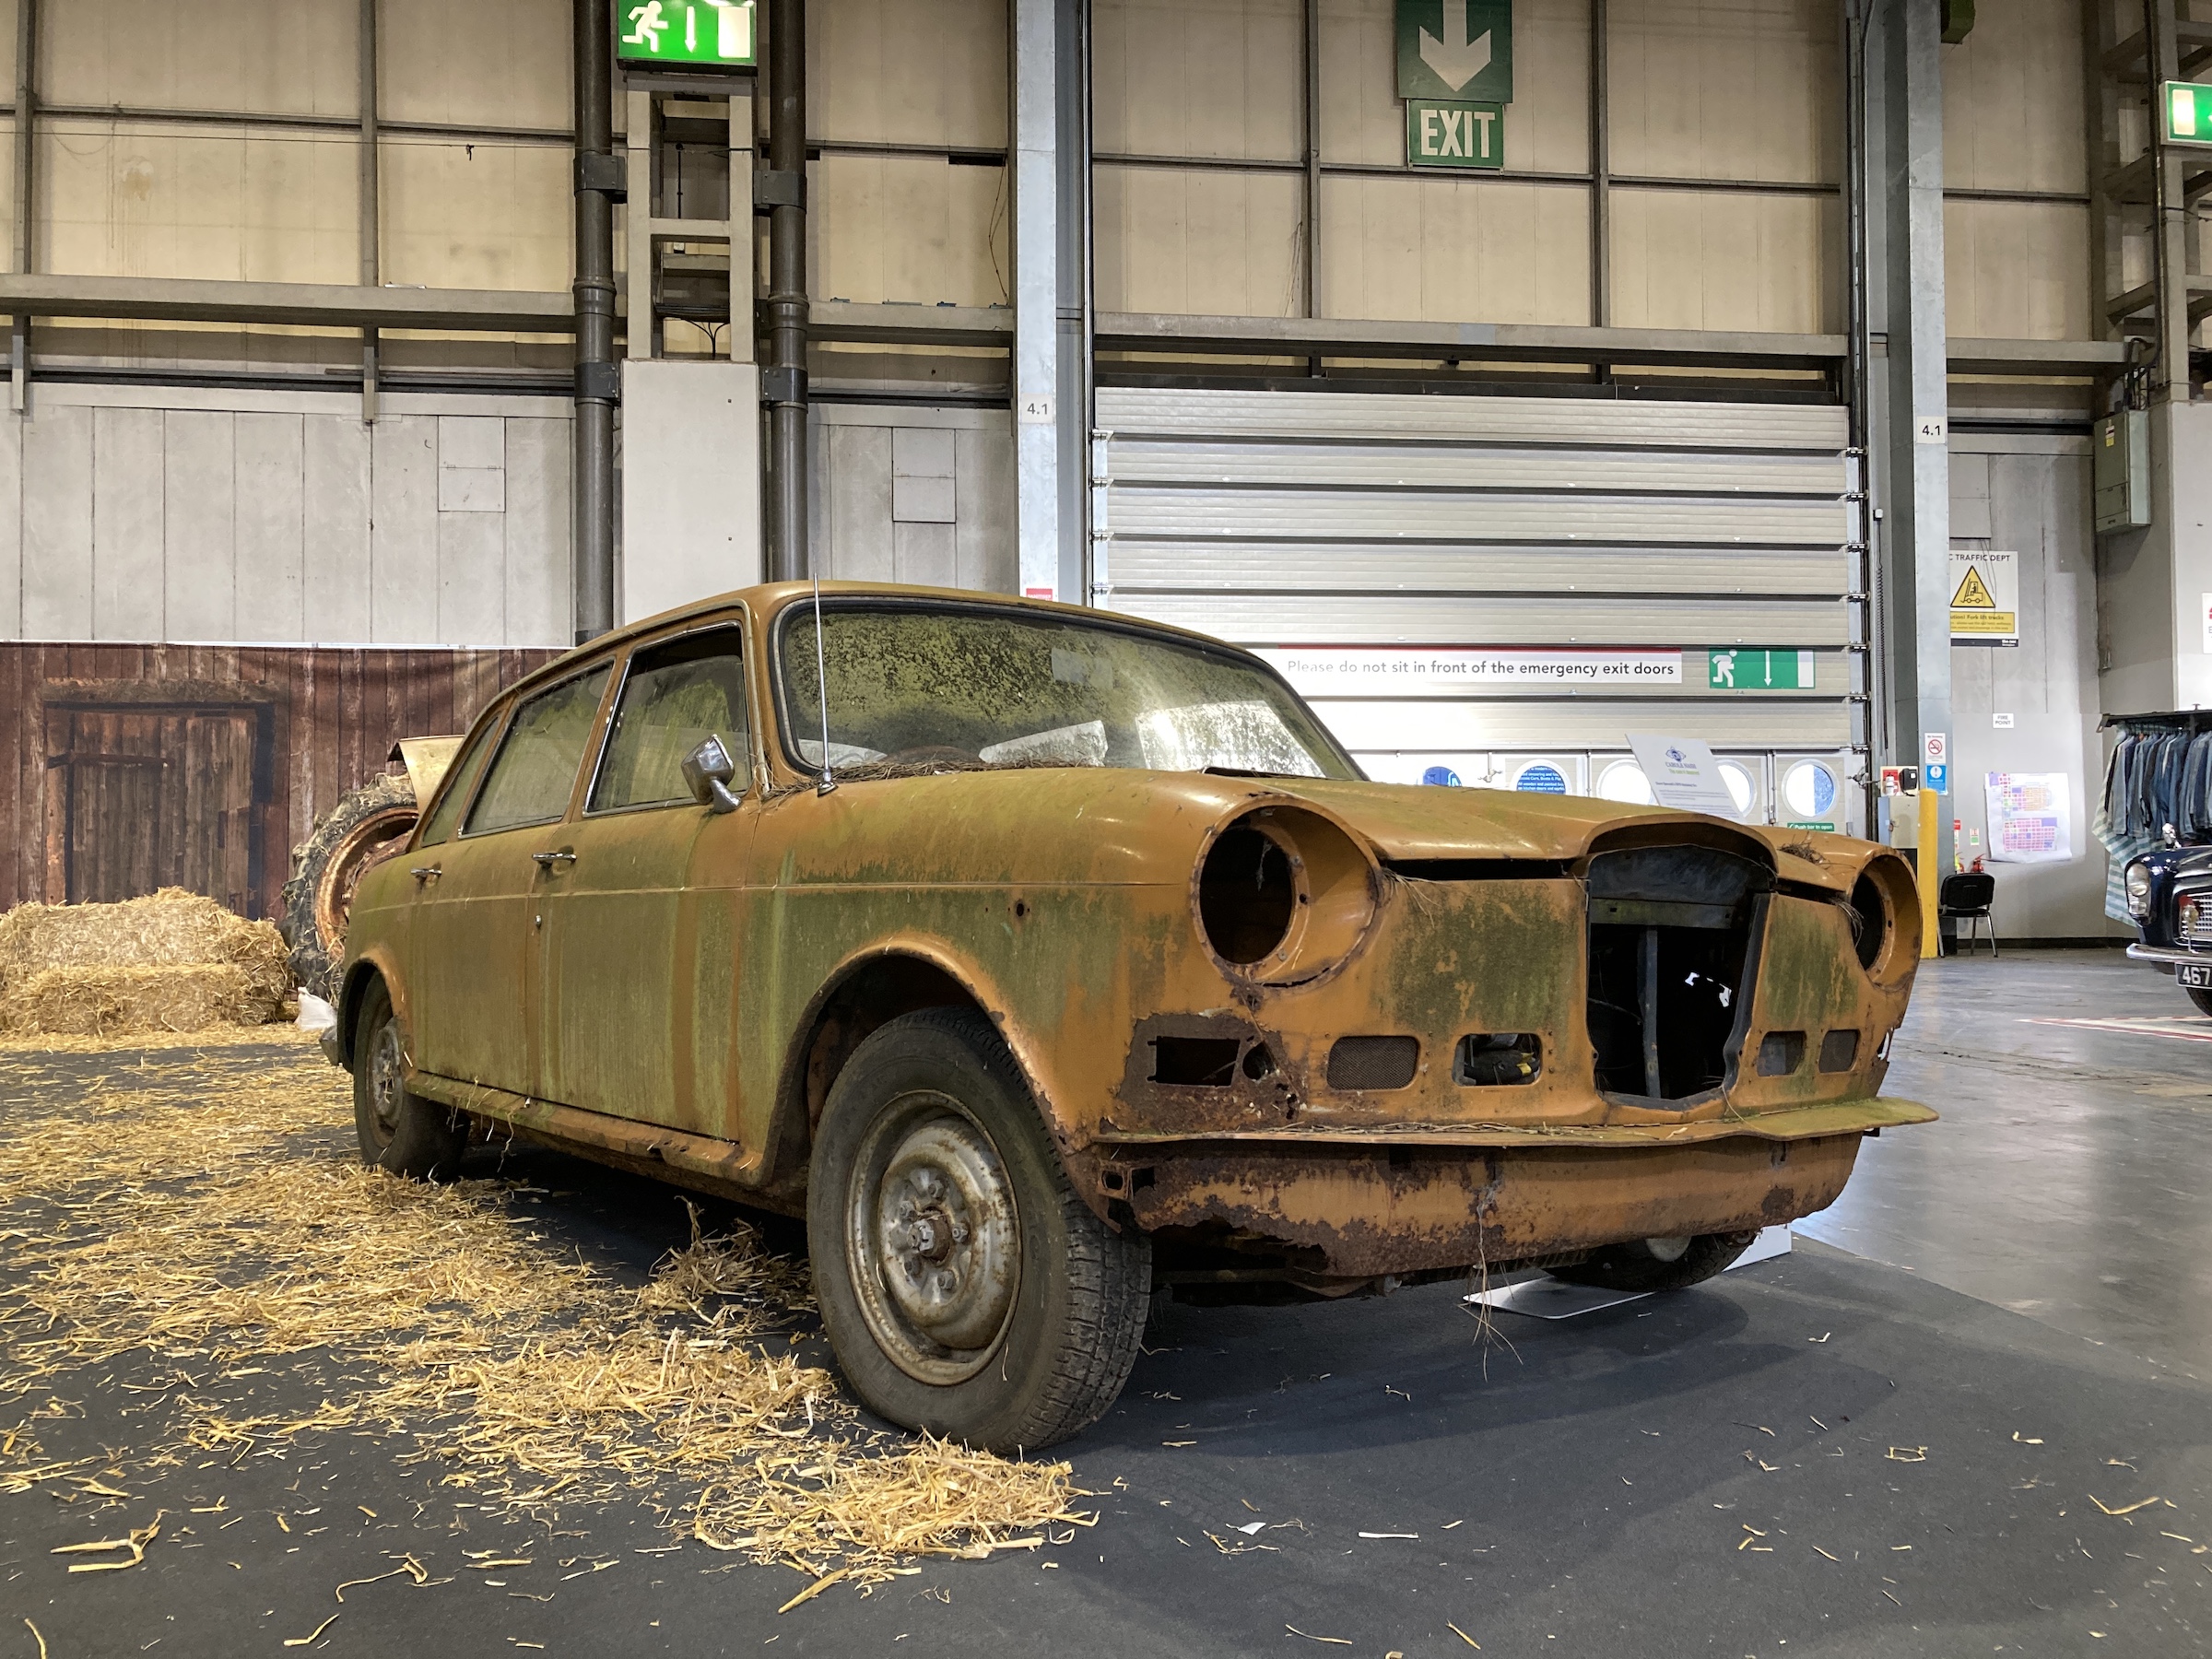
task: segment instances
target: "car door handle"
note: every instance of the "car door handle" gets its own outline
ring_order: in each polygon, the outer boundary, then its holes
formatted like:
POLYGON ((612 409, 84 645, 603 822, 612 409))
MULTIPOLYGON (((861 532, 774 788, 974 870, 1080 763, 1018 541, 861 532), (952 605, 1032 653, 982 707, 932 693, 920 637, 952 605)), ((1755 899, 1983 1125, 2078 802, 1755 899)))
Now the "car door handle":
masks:
POLYGON ((535 852, 531 856, 541 870, 550 871, 558 865, 573 865, 577 855, 571 851, 535 852))
POLYGON ((441 875, 441 866, 438 865, 412 867, 410 873, 419 885, 436 881, 441 875))

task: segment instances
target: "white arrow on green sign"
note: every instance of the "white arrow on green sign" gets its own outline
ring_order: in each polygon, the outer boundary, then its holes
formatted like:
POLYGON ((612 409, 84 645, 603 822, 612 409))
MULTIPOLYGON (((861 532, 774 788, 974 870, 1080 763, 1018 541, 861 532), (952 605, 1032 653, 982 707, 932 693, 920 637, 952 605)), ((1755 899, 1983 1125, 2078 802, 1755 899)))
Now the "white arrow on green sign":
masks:
POLYGON ((1401 99, 1435 99, 1502 103, 1512 100, 1512 0, 1396 0, 1397 92, 1401 99))

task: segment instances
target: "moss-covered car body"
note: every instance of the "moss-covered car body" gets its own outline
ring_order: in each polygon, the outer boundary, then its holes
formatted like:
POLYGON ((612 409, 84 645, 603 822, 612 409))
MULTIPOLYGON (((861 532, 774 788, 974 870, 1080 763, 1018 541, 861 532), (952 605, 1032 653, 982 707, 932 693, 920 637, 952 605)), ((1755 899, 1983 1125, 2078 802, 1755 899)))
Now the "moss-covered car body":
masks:
POLYGON ((1093 626, 1140 627, 1058 606, 844 584, 758 587, 632 626, 552 664, 500 697, 480 720, 406 852, 367 873, 354 900, 333 1055, 347 1064, 363 992, 381 978, 406 1034, 408 1087, 507 1131, 772 1209, 803 1207, 812 1135, 842 1065, 869 1032, 912 1009, 968 1006, 986 1016, 1016 1057, 1075 1191, 1108 1225, 1150 1235, 1159 1277, 1202 1293, 1333 1294, 1485 1267, 1561 1263, 1620 1241, 1734 1233, 1818 1211, 1841 1193, 1864 1135, 1935 1114, 1878 1095, 1888 1039, 1904 1016, 1918 947, 1918 911, 1908 866, 1879 846, 1607 802, 1330 779, 1053 764, 854 773, 825 793, 775 684, 773 629, 786 607, 814 604, 960 605, 1093 626), (633 654, 710 625, 743 630, 750 717, 727 811, 691 803, 599 816, 584 810, 596 756, 633 654), (594 730, 559 821, 438 840, 440 806, 481 783, 482 760, 523 700, 578 675, 594 730), (1243 875, 1265 865, 1291 909, 1238 932, 1243 875))

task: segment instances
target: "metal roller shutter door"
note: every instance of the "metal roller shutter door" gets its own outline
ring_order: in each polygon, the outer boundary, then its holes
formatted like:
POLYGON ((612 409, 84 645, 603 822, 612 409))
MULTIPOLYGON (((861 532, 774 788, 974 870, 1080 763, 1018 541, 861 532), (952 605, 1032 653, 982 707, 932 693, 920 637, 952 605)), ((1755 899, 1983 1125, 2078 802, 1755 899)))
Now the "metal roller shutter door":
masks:
POLYGON ((1858 688, 1854 468, 1840 406, 1100 387, 1094 460, 1094 596, 1108 608, 1206 630, 1253 648, 1488 648, 1601 653, 1620 648, 1681 653, 1679 680, 1614 688, 1503 685, 1419 698, 1314 696, 1315 705, 1354 751, 1404 767, 1407 757, 1621 753, 1629 730, 1698 737, 1738 754, 1852 754, 1858 688), (1710 653, 1732 649, 1795 654, 1781 688, 1713 687, 1710 653))

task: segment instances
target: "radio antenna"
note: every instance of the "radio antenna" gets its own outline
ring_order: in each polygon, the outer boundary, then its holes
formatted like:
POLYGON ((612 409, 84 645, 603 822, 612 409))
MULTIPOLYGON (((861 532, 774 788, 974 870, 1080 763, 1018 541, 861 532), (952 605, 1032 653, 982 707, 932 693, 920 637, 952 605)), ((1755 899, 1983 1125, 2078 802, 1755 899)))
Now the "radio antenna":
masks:
POLYGON ((821 768, 817 794, 825 795, 837 788, 830 764, 830 733, 819 579, 817 573, 813 578, 813 602, 818 665, 818 687, 821 715, 821 768))

